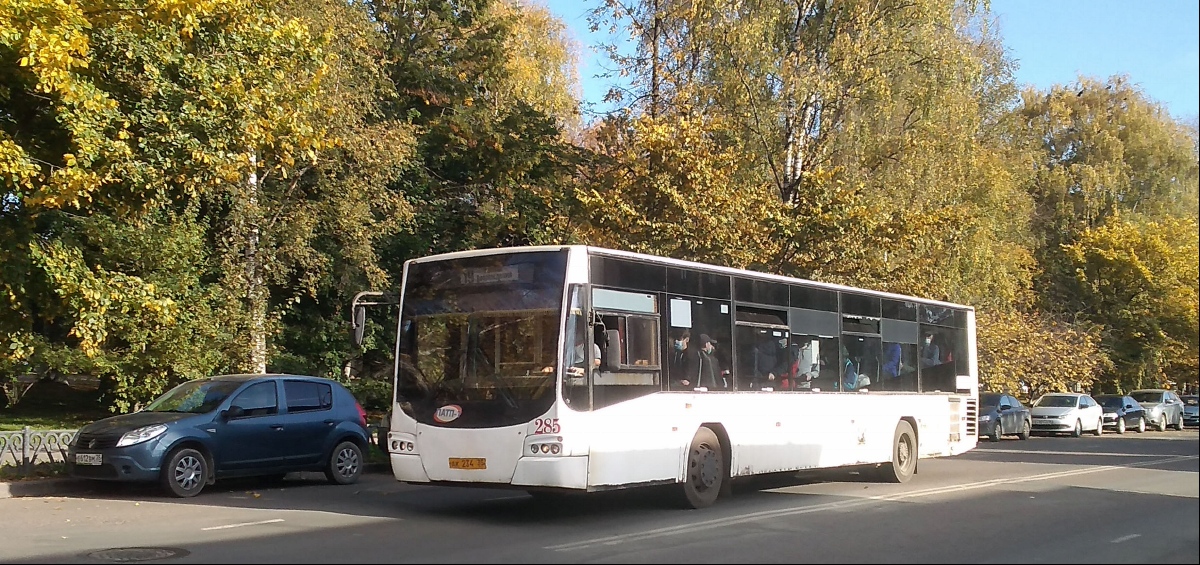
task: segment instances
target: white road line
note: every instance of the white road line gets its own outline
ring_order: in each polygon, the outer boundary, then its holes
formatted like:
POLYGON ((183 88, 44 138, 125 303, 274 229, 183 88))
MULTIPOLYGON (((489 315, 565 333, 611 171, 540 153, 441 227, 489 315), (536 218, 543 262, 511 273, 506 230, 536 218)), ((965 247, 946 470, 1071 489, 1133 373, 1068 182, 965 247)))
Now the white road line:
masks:
POLYGON ((1024 477, 991 480, 926 489, 904 493, 868 497, 855 500, 846 500, 795 508, 763 511, 703 521, 696 523, 667 527, 641 532, 597 538, 544 547, 549 550, 562 551, 573 551, 599 545, 612 545, 725 527, 734 524, 747 523, 769 518, 800 515, 828 510, 843 509, 890 501, 899 501, 956 492, 961 492, 1003 485, 1048 480, 1134 467, 1141 467, 1199 458, 1195 456, 1176 456, 1168 458, 1116 466, 1101 466, 1046 473, 1024 477))
POLYGON ((1052 451, 1023 450, 1015 449, 992 449, 980 448, 972 451, 975 453, 1001 453, 1031 455, 1067 455, 1090 456, 1129 457, 1157 457, 1162 455, 1133 454, 1127 453, 1095 452, 1052 451))
POLYGON ((241 523, 230 524, 219 526, 201 528, 202 531, 207 531, 228 529, 249 526, 260 525, 283 522, 286 520, 282 519, 271 519, 261 521, 241 523))
POLYGON ((1142 536, 1139 534, 1131 534, 1129 535, 1123 536, 1115 539, 1110 542, 1114 544, 1121 543, 1137 538, 1142 536))

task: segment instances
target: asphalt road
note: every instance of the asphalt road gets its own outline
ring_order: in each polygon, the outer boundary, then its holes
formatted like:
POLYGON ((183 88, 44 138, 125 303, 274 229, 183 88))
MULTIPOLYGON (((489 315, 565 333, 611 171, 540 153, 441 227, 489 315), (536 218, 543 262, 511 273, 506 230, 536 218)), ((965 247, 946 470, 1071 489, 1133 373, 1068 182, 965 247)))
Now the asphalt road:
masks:
POLYGON ((340 562, 367 563, 646 563, 894 562, 899 563, 1200 563, 1200 440, 1195 429, 1095 437, 1006 439, 953 458, 922 460, 917 477, 903 485, 869 483, 844 472, 741 484, 732 496, 705 510, 679 510, 663 492, 631 491, 593 496, 564 503, 538 501, 519 491, 401 485, 386 475, 368 475, 356 486, 330 486, 317 476, 285 481, 281 486, 249 481, 213 485, 194 500, 167 499, 153 489, 103 484, 84 496, 0 499, 0 563, 92 563, 157 558, 162 562, 279 563, 340 562))

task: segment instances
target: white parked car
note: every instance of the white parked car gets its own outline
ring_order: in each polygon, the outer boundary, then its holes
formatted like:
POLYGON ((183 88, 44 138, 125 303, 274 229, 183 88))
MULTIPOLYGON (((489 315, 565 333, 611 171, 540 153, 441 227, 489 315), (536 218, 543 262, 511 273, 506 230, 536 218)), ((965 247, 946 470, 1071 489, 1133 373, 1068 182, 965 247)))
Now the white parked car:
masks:
POLYGON ((1085 431, 1089 431, 1098 436, 1103 433, 1103 409, 1090 395, 1078 393, 1051 393, 1042 396, 1033 403, 1031 413, 1033 431, 1045 433, 1069 433, 1077 438, 1085 431))

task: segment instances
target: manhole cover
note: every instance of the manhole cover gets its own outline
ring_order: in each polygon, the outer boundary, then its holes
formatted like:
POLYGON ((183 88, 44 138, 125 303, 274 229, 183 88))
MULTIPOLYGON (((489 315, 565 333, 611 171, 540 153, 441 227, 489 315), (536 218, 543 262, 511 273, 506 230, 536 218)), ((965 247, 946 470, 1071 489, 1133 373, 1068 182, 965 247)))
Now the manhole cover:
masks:
POLYGON ((115 548, 97 551, 87 554, 90 558, 118 562, 132 562, 158 560, 185 556, 190 553, 186 550, 174 548, 133 547, 135 548, 115 548))

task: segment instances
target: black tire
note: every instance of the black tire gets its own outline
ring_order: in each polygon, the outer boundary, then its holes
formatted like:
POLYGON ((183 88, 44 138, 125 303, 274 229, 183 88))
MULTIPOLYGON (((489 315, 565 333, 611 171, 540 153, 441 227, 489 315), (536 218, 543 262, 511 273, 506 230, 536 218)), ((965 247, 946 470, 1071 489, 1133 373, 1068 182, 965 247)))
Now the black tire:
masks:
POLYGON ((195 449, 189 448, 177 448, 168 454, 160 471, 160 480, 164 488, 170 495, 181 498, 193 497, 200 493, 208 481, 209 475, 209 465, 204 455, 195 449))
POLYGON ((1022 426, 1022 430, 1018 437, 1022 440, 1028 440, 1031 435, 1031 424, 1029 420, 1024 420, 1022 426))
POLYGON ((363 457, 361 448, 352 441, 343 441, 334 448, 329 456, 325 471, 325 475, 331 483, 343 485, 350 484, 357 482, 363 470, 363 457))
POLYGON ((918 459, 918 445, 916 435, 909 421, 901 420, 897 425, 894 436, 892 461, 884 464, 877 469, 878 478, 883 482, 896 483, 904 483, 909 481, 915 473, 918 459))
POLYGON ((718 437, 710 428, 701 427, 692 439, 689 449, 683 483, 679 486, 682 502, 689 507, 698 509, 710 506, 716 501, 726 480, 726 468, 723 449, 718 437))
POLYGON ((997 421, 993 429, 990 439, 993 442, 997 442, 1001 441, 1003 433, 1001 421, 997 421))
POLYGON ((1138 434, 1146 432, 1146 422, 1144 416, 1139 416, 1138 420, 1138 424, 1136 427, 1138 434))
POLYGON ((1077 438, 1082 436, 1082 428, 1081 421, 1077 419, 1076 425, 1072 433, 1072 436, 1077 438))
POLYGON ((1093 435, 1097 436, 1101 436, 1103 433, 1103 420, 1101 419, 1097 421, 1097 425, 1094 431, 1093 430, 1093 435))
POLYGON ((1180 416, 1176 423, 1174 427, 1178 431, 1183 431, 1185 426, 1184 427, 1184 423, 1182 415, 1180 415, 1180 416))
POLYGON ((1165 432, 1168 426, 1167 415, 1164 413, 1159 421, 1156 426, 1157 427, 1157 431, 1161 432, 1165 432))
POLYGON ((1117 434, 1124 434, 1126 431, 1126 426, 1125 421, 1123 416, 1118 416, 1117 420, 1116 431, 1117 434))

